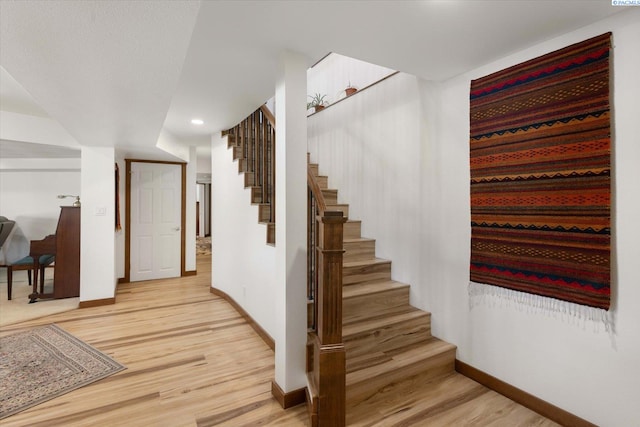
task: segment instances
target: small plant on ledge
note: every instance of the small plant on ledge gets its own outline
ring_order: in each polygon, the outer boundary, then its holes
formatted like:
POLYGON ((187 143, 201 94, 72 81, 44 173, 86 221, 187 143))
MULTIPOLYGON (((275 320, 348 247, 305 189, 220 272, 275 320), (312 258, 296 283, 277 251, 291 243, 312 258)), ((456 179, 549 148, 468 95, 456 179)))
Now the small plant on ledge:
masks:
POLYGON ((308 95, 309 98, 311 98, 311 101, 307 103, 307 109, 309 109, 313 108, 315 113, 325 108, 327 105, 326 101, 323 99, 327 96, 319 93, 316 93, 314 96, 308 95))
POLYGON ((358 89, 349 82, 348 86, 347 87, 344 91, 346 95, 347 98, 357 92, 358 89))

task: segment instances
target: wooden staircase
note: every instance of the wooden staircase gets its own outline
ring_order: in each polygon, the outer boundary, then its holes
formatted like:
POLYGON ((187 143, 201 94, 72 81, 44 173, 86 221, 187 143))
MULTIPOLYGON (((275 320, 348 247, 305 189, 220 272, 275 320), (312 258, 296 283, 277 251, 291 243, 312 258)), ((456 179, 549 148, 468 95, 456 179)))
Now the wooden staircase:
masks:
MULTIPOLYGON (((357 425, 367 413, 371 413, 371 402, 378 398, 390 399, 389 390, 406 390, 406 383, 419 387, 435 379, 443 378, 454 373, 456 347, 431 336, 431 314, 409 305, 409 285, 391 280, 391 261, 375 257, 375 240, 361 236, 361 221, 349 220, 344 225, 343 285, 342 298, 343 340, 346 351, 346 425, 357 425)), ((318 174, 318 165, 310 163, 310 171, 315 175, 327 203, 327 210, 340 210, 348 217, 348 205, 338 203, 338 190, 328 188, 328 178, 318 174)))
POLYGON ((222 134, 228 136, 228 148, 233 150, 233 159, 238 161, 238 173, 244 174, 244 188, 251 190, 251 204, 258 206, 258 222, 266 225, 266 242, 270 245, 275 245, 275 118, 266 106, 263 105, 233 128, 223 131, 222 134))
MULTIPOLYGON (((515 403, 455 372, 455 346, 431 336, 431 314, 409 305, 409 285, 391 280, 391 261, 375 257, 375 240, 361 237, 361 221, 349 220, 349 205, 339 203, 338 190, 328 188, 328 177, 318 174, 318 164, 308 164, 308 280, 307 403, 312 426, 437 425, 465 425, 472 419, 477 423, 489 424, 503 418, 513 420, 531 419, 530 425, 538 425, 539 416, 515 407, 515 403)), ((251 202, 258 206, 258 221, 266 225, 268 244, 275 245, 275 118, 264 105, 224 135, 229 135, 229 146, 238 162, 239 173, 244 173, 244 187, 251 190, 251 202)), ((508 421, 502 425, 515 425, 508 421)))

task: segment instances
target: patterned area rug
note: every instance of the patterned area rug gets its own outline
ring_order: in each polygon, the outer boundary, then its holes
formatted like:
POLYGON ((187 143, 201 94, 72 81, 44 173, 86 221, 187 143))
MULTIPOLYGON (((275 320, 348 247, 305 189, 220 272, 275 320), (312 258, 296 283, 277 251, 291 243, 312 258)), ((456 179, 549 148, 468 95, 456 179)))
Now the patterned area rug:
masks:
POLYGON ((118 372, 126 368, 108 356, 71 335, 55 325, 50 325, 0 338, 0 419, 4 418, 118 372))
POLYGON ((470 281, 607 310, 610 304, 610 152, 609 57, 611 33, 607 33, 472 81, 470 97, 471 224, 472 225, 470 281))
POLYGON ((197 255, 211 255, 211 237, 197 237, 196 240, 196 251, 197 255))

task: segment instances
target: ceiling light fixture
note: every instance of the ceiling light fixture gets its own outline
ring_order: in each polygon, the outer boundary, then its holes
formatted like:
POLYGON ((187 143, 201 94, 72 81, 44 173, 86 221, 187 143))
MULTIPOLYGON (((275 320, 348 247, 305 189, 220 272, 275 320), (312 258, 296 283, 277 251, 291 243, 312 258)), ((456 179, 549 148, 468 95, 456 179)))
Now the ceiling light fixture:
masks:
POLYGON ((201 119, 192 119, 191 122, 192 124, 197 125, 201 125, 205 122, 201 119))

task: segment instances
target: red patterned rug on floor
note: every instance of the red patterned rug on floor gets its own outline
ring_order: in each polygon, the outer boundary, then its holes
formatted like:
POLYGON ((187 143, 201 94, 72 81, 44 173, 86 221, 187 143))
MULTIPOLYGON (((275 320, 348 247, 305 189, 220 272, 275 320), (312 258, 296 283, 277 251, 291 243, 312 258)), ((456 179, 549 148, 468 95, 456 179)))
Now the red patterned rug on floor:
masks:
POLYGON ((607 33, 472 81, 470 96, 471 242, 470 278, 472 282, 491 285, 606 310, 610 305, 610 151, 609 58, 611 33, 607 33))
POLYGON ((47 325, 0 338, 0 419, 4 418, 51 399, 116 373, 126 368, 105 354, 80 340, 55 325, 47 325))

